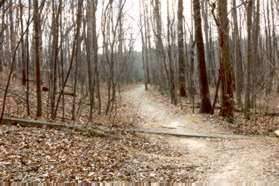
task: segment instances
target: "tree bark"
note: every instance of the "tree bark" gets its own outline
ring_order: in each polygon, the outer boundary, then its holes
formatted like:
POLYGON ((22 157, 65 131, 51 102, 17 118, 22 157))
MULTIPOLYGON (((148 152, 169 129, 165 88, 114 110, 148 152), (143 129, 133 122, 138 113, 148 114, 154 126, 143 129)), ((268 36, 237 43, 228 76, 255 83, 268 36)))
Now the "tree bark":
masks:
POLYGON ((237 15, 238 13, 236 5, 236 0, 233 0, 232 3, 232 9, 233 25, 233 34, 234 50, 234 55, 233 57, 236 71, 235 75, 236 85, 236 98, 238 106, 242 107, 242 94, 244 86, 243 81, 244 83, 242 61, 241 42, 240 33, 239 35, 238 17, 237 15))
POLYGON ((59 50, 59 41, 58 43, 59 37, 59 23, 62 5, 62 0, 59 0, 59 6, 55 5, 56 1, 52 1, 53 7, 53 15, 52 22, 53 20, 52 37, 52 48, 51 63, 50 82, 50 86, 49 84, 50 90, 50 100, 51 114, 51 118, 54 119, 55 119, 55 103, 56 99, 57 83, 57 65, 59 50))
POLYGON ((204 47, 202 30, 201 21, 200 2, 199 0, 193 0, 194 10, 195 33, 197 49, 199 65, 200 88, 200 93, 201 103, 200 112, 202 113, 206 113, 211 114, 212 112, 212 106, 210 100, 210 95, 207 77, 206 65, 205 60, 205 51, 204 47))
POLYGON ((41 25, 39 9, 38 4, 38 0, 34 0, 33 2, 33 6, 34 10, 33 9, 34 25, 34 30, 35 48, 35 52, 34 56, 35 56, 36 78, 36 85, 37 111, 37 117, 41 117, 42 115, 42 107, 41 88, 41 73, 40 69, 41 65, 41 25))
POLYGON ((167 36, 168 46, 168 50, 169 74, 170 74, 169 77, 170 78, 169 82, 169 86, 171 99, 171 103, 175 105, 177 105, 178 100, 177 102, 176 90, 175 79, 173 63, 174 63, 173 56, 172 50, 173 52, 173 50, 171 38, 173 28, 172 27, 170 15, 169 10, 169 0, 167 2, 167 15, 168 29, 167 36))
POLYGON ((227 4, 227 0, 218 0, 218 12, 219 24, 218 28, 219 34, 220 56, 221 61, 220 62, 220 68, 222 87, 221 85, 222 92, 221 115, 228 118, 232 118, 234 115, 234 94, 233 96, 234 88, 233 76, 232 67, 230 61, 229 35, 229 21, 227 15, 228 15, 227 4))
POLYGON ((178 55, 179 73, 179 88, 180 96, 183 97, 187 97, 186 86, 186 77, 185 72, 186 68, 184 52, 184 39, 183 20, 184 17, 183 12, 183 0, 178 0, 178 23, 177 27, 178 33, 177 32, 178 44, 178 55))
POLYGON ((253 56, 253 51, 252 32, 253 31, 252 24, 252 18, 253 4, 253 0, 249 0, 248 2, 247 11, 247 38, 248 36, 247 43, 248 47, 247 56, 247 72, 245 96, 245 106, 244 110, 246 119, 249 119, 250 117, 251 98, 251 87, 252 83, 251 80, 252 66, 253 60, 252 62, 253 56))

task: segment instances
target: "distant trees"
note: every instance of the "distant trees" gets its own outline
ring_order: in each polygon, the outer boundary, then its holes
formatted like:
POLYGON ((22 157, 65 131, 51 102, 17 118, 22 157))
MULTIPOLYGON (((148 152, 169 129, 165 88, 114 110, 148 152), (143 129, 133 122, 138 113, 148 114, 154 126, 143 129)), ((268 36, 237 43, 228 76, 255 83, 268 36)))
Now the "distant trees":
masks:
POLYGON ((36 117, 48 117, 53 120, 58 118, 64 119, 78 120, 88 107, 88 121, 93 121, 95 114, 110 114, 116 111, 117 107, 116 103, 121 90, 120 85, 125 82, 132 82, 136 79, 130 75, 137 71, 137 78, 140 78, 140 69, 138 73, 139 60, 135 61, 133 56, 137 54, 134 50, 134 31, 131 31, 130 26, 125 23, 126 16, 124 12, 126 1, 121 0, 119 4, 113 1, 100 0, 93 3, 91 1, 77 0, 64 1, 46 0, 25 1, 21 0, 10 0, 6 1, 1 1, 0 13, 1 17, 0 24, 0 71, 11 67, 4 97, 2 113, 4 116, 6 99, 9 94, 9 90, 11 82, 17 80, 17 77, 21 77, 20 81, 26 93, 26 115, 33 115, 36 109, 36 117), (107 92, 101 94, 101 88, 106 82, 107 86, 107 92), (102 16, 98 17, 97 11, 103 11, 102 16), (37 93, 33 95, 34 84, 37 93), (103 45, 98 42, 102 40, 104 41, 103 45), (103 50, 100 50, 99 46, 103 46, 103 50), (106 98, 106 104, 102 104, 106 98), (34 99, 37 105, 34 107, 34 99), (33 29, 29 28, 31 24, 33 29), (98 28, 102 29, 100 33, 98 28), (20 72, 20 76, 16 75, 20 72), (116 4, 118 8, 115 9, 116 4), (101 22, 97 21, 98 18, 101 22), (19 25, 18 29, 15 28, 19 25))
POLYGON ((279 54, 277 21, 279 14, 279 5, 277 1, 243 0, 216 0, 199 1, 167 0, 164 5, 161 0, 140 0, 136 2, 135 8, 139 8, 139 18, 131 18, 128 12, 127 0, 100 0, 92 2, 88 0, 71 0, 67 1, 57 0, 6 0, 0 2, 0 73, 10 68, 6 89, 5 97, 9 96, 9 85, 18 78, 25 92, 24 97, 27 115, 33 115, 35 109, 37 118, 46 115, 51 119, 64 119, 78 120, 84 112, 88 113, 88 120, 93 122, 95 114, 105 114, 109 115, 116 112, 118 107, 117 103, 121 90, 121 85, 144 79, 146 91, 151 86, 158 88, 161 93, 169 96, 172 104, 184 106, 188 100, 186 96, 190 95, 194 110, 198 105, 201 113, 213 113, 213 109, 220 109, 220 115, 232 118, 235 111, 243 110, 247 119, 263 104, 263 98, 269 98, 279 92, 278 74, 279 54), (135 23, 138 24, 139 34, 142 46, 140 52, 136 52, 134 47, 138 45, 135 23), (185 14, 190 8, 192 12, 192 18, 185 14), (200 89, 198 93, 194 90, 200 89), (214 96, 214 100, 209 99, 214 96))

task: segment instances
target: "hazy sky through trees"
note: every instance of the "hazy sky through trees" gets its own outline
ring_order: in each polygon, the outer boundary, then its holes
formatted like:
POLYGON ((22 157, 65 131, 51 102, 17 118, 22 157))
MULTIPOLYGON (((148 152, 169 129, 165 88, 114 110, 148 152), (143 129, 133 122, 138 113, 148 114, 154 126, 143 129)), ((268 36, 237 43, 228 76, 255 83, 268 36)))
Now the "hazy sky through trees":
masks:
MULTIPOLYGON (((140 52, 141 48, 141 43, 139 26, 140 18, 140 11, 139 4, 140 0, 127 0, 124 9, 124 27, 126 39, 130 39, 132 33, 134 39, 136 39, 135 45, 135 49, 140 52)), ((191 29, 191 22, 193 18, 191 15, 192 14, 191 9, 191 0, 184 0, 184 14, 187 27, 186 34, 188 40, 189 33, 189 29, 191 29)), ((106 7, 108 0, 98 0, 97 19, 97 27, 99 39, 99 45, 100 47, 102 42, 101 31, 101 18, 103 7, 103 3, 106 7)), ((163 25, 163 39, 167 38, 166 37, 167 13, 167 0, 161 0, 161 13, 163 25)), ((71 15, 74 11, 71 9, 65 9, 68 11, 64 13, 64 22, 65 26, 73 24, 73 20, 71 15)), ((209 22, 214 30, 213 34, 216 39, 218 35, 215 23, 209 7, 209 22)), ((174 15, 176 20, 177 12, 177 0, 169 0, 171 12, 173 8, 174 14, 172 11, 170 16, 174 15)), ((246 34, 245 30, 246 28, 246 24, 245 15, 239 17, 239 21, 242 26, 243 31, 242 34, 244 38, 246 34)), ((262 0, 261 7, 261 22, 265 22, 264 21, 264 14, 263 9, 266 5, 266 0, 262 0)), ((246 14, 245 9, 241 2, 241 0, 237 0, 238 11, 240 11, 244 14, 246 14)), ((114 13, 116 16, 119 0, 114 0, 114 13)), ((229 9, 229 20, 231 17, 231 1, 228 1, 229 9)), ((51 19, 51 15, 47 18, 50 26, 51 19)), ((64 1, 64 4, 70 5, 69 1, 64 1)), ((49 12, 51 8, 49 6, 45 11, 49 12)), ((27 0, 23 0, 27 6, 28 2, 27 0)), ((264 29, 264 24, 262 23, 262 28, 262 32, 264 29)), ((51 28, 45 27, 43 28, 48 30, 51 28)), ((215 12, 217 16, 217 8, 215 12)), ((213 0, 209 0, 210 3, 213 0)), ((149 4, 149 0, 144 0, 148 1, 149 4)))
MULTIPOLYGON (((126 26, 130 25, 132 31, 133 29, 133 34, 137 36, 136 38, 137 40, 135 49, 136 48, 137 50, 141 50, 141 44, 139 30, 138 23, 139 25, 139 0, 126 0, 125 12, 128 17, 126 17, 126 26)), ((191 13, 192 15, 191 8, 191 0, 184 0, 184 12, 185 20, 188 26, 188 28, 191 29, 191 22, 192 18, 191 13)), ((161 6, 163 26, 163 33, 165 37, 166 32, 166 28, 167 22, 166 24, 167 16, 167 0, 161 0, 161 6)), ((217 38, 218 35, 215 22, 212 15, 210 6, 209 9, 209 20, 213 28, 215 28, 214 34, 217 38)), ((245 15, 243 15, 238 19, 242 19, 238 21, 242 24, 243 32, 242 34, 245 38, 246 32, 245 33, 246 28, 246 20, 244 20, 245 15)), ((237 0, 237 4, 238 10, 242 12, 242 14, 246 14, 246 11, 241 0, 237 0)), ((177 4, 178 0, 169 0, 170 4, 170 6, 174 5, 174 13, 176 17, 177 4)), ((266 0, 260 0, 262 1, 261 6, 261 15, 262 13, 261 22, 263 22, 264 22, 263 18, 263 14, 264 14, 263 10, 266 6, 266 0)), ((231 1, 228 1, 228 10, 229 14, 228 16, 230 20, 231 18, 231 1)), ((217 16, 217 9, 216 7, 215 13, 217 16)), ((263 31, 264 24, 262 23, 262 29, 263 31)), ((209 2, 214 2, 211 0, 209 0, 209 2)), ((118 0, 114 1, 118 3, 118 0)), ((189 30, 185 31, 189 33, 189 30)))
MULTIPOLYGON (((137 33, 137 38, 136 47, 135 45, 136 50, 141 50, 141 46, 140 35, 138 26, 139 22, 139 10, 140 12, 139 4, 139 0, 127 0, 126 3, 126 5, 125 12, 129 15, 130 19, 131 20, 128 20, 132 26, 135 31, 134 33, 137 33)), ((185 19, 187 23, 189 26, 190 28, 191 20, 191 0, 184 0, 184 13, 185 19)), ((167 0, 161 0, 161 14, 162 12, 163 29, 165 35, 166 30, 165 25, 167 24, 166 19, 167 21, 167 0)), ((176 9, 177 11, 177 0, 169 0, 170 6, 176 6, 174 7, 173 8, 175 12, 174 13, 175 17, 177 14, 176 9)))

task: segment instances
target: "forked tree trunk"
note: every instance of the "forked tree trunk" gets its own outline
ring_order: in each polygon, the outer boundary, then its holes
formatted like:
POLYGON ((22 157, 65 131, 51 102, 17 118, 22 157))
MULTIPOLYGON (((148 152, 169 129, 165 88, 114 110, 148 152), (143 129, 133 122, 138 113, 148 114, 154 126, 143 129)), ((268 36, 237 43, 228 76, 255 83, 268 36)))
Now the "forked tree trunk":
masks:
POLYGON ((57 87, 57 65, 59 50, 59 41, 58 43, 59 37, 59 23, 62 5, 62 1, 60 0, 59 1, 59 6, 55 5, 56 2, 55 1, 51 2, 53 3, 53 15, 52 22, 53 20, 52 37, 52 47, 51 64, 50 83, 49 88, 50 86, 50 100, 51 114, 51 118, 54 119, 55 119, 55 106, 57 87))

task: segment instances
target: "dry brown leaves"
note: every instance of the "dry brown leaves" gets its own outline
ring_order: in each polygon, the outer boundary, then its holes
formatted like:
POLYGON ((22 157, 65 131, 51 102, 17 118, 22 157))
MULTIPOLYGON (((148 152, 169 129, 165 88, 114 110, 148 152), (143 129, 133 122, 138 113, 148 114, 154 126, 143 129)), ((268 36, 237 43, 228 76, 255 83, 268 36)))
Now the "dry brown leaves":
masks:
POLYGON ((10 126, 0 126, 0 180, 7 181, 54 181, 58 182, 73 181, 154 181, 165 180, 176 181, 194 179, 194 171, 197 167, 190 164, 186 165, 180 159, 183 159, 182 154, 173 151, 166 145, 150 143, 148 140, 127 134, 123 134, 118 140, 110 138, 87 137, 75 132, 32 128, 25 128, 10 126))

